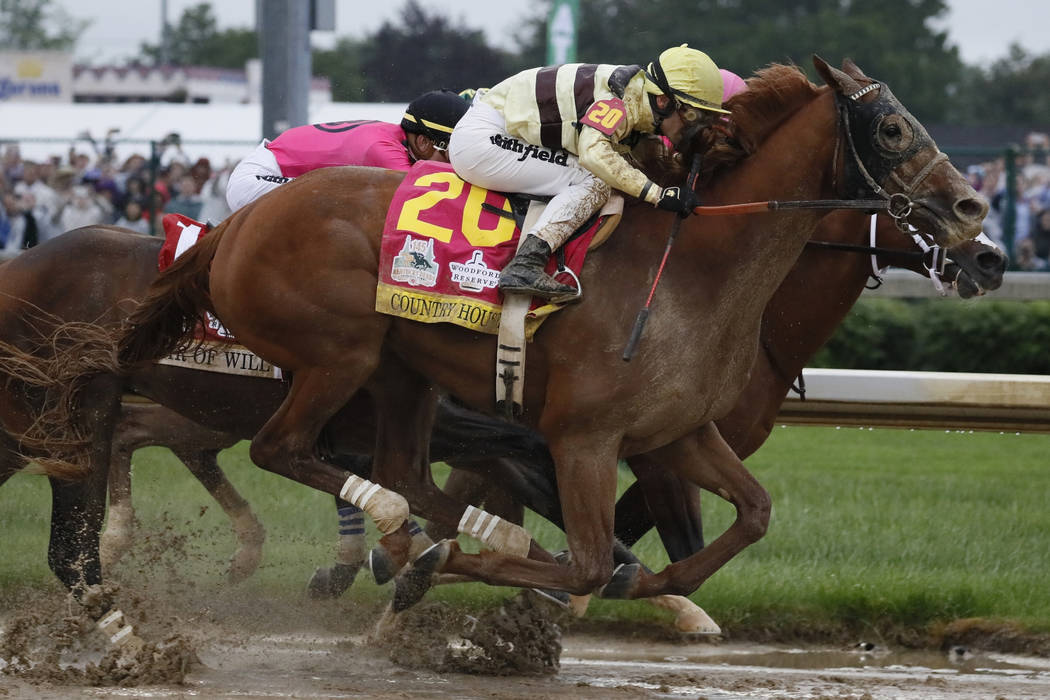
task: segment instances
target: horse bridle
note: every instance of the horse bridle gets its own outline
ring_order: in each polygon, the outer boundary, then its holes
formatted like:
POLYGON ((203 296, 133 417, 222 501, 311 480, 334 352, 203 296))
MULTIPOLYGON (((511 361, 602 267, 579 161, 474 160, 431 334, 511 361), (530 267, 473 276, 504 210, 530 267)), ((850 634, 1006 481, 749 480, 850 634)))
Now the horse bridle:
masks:
POLYGON ((865 141, 865 149, 858 148, 854 133, 854 124, 871 124, 875 133, 885 115, 906 113, 883 83, 876 81, 846 96, 835 92, 839 123, 835 154, 836 167, 839 160, 838 155, 844 132, 848 148, 847 195, 860 199, 871 193, 886 201, 888 212, 900 230, 909 234, 917 230, 907 221, 915 206, 911 196, 938 164, 948 160, 948 156, 939 149, 909 182, 904 181, 897 172, 898 168, 927 146, 937 147, 925 130, 915 129, 916 124, 911 124, 915 138, 909 146, 899 153, 876 153, 875 148, 865 141), (879 156, 881 165, 873 175, 864 161, 866 155, 879 156), (891 179, 900 188, 899 192, 889 193, 879 183, 891 179), (860 102, 860 98, 874 91, 880 92, 876 99, 866 103, 860 102), (851 119, 851 113, 864 114, 865 120, 851 119))
POLYGON ((941 279, 945 271, 948 260, 947 250, 935 242, 932 236, 925 234, 908 224, 906 233, 912 238, 917 250, 905 251, 881 247, 877 243, 877 214, 871 214, 869 230, 870 244, 866 245, 809 240, 805 245, 809 247, 870 254, 871 266, 870 276, 875 285, 865 287, 869 289, 876 289, 883 284, 882 274, 889 265, 879 266, 878 261, 879 255, 918 260, 926 271, 935 289, 943 296, 947 295, 941 279))

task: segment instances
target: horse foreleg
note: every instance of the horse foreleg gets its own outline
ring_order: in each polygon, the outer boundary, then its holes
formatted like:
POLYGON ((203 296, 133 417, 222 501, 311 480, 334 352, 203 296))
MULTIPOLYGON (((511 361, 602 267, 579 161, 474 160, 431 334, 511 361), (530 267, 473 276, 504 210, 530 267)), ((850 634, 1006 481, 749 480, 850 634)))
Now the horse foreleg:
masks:
MULTIPOLYGON (((358 507, 336 496, 335 501, 338 533, 334 563, 328 567, 323 566, 316 568, 307 585, 307 595, 315 600, 340 597, 353 583, 359 571, 365 562, 367 553, 365 532, 364 511, 358 507)), ((342 453, 335 457, 339 464, 361 477, 371 478, 372 456, 342 453)))
POLYGON ((735 555, 764 535, 768 526, 771 504, 769 495, 751 474, 721 436, 714 423, 709 423, 694 433, 654 452, 655 456, 671 467, 682 477, 732 503, 738 514, 728 529, 701 551, 669 566, 657 574, 650 574, 639 568, 621 569, 603 594, 609 597, 647 597, 664 594, 689 595, 735 555))
MULTIPOLYGON (((482 475, 458 468, 452 468, 442 490, 448 495, 460 502, 482 507, 488 512, 512 523, 521 525, 523 521, 523 508, 510 497, 504 490, 482 475)), ((425 531, 434 541, 457 537, 456 523, 441 523, 432 520, 428 522, 425 531)))
POLYGON ((364 513, 360 508, 335 496, 338 526, 338 536, 335 561, 330 567, 317 567, 308 583, 307 590, 309 597, 316 599, 336 598, 342 595, 353 583, 365 560, 366 552, 364 513))
POLYGON ((250 457, 255 464, 262 468, 321 491, 339 496, 368 512, 382 533, 390 533, 399 529, 409 516, 408 503, 402 496, 323 460, 317 455, 317 440, 322 429, 332 416, 349 401, 375 366, 364 354, 355 357, 351 354, 335 367, 308 367, 296 369, 289 392, 278 409, 254 437, 250 447, 250 457))
POLYGON ((630 546, 635 542, 624 540, 621 531, 621 518, 626 520, 630 511, 635 511, 633 525, 637 529, 645 528, 640 535, 655 525, 671 561, 679 561, 704 548, 699 489, 648 453, 629 458, 627 462, 638 479, 630 490, 637 489, 644 503, 625 501, 626 492, 617 504, 617 537, 630 546), (649 516, 643 519, 642 514, 649 516))
POLYGON ((248 503, 228 480, 217 463, 218 449, 200 450, 172 447, 173 451, 216 501, 230 520, 239 546, 231 559, 229 575, 230 581, 235 583, 243 580, 254 573, 260 563, 265 536, 265 530, 248 503))
POLYGON ((551 441, 551 451, 555 461, 568 542, 571 554, 566 564, 561 564, 509 556, 495 552, 484 552, 474 555, 462 553, 455 543, 443 543, 440 551, 429 552, 420 559, 419 566, 431 566, 443 572, 466 575, 493 585, 503 585, 564 591, 579 595, 590 593, 608 580, 612 572, 614 507, 616 486, 616 459, 618 443, 609 439, 602 441, 563 438, 551 441))

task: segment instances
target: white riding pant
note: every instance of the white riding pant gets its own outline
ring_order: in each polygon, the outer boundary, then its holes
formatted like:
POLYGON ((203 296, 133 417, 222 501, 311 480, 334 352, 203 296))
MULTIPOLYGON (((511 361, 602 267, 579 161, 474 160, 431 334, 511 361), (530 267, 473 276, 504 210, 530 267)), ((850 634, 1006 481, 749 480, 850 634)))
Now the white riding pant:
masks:
POLYGON ((265 145, 269 142, 264 139, 258 146, 239 162, 230 175, 226 190, 226 198, 231 211, 235 211, 292 179, 282 176, 280 168, 274 155, 265 145))
POLYGON ((451 136, 448 151, 449 159, 457 174, 470 183, 503 193, 521 193, 552 197, 534 227, 524 234, 538 236, 554 250, 560 247, 576 229, 605 204, 611 193, 610 186, 580 165, 577 157, 561 149, 555 150, 531 144, 508 134, 504 117, 498 110, 476 100, 456 126, 451 136))

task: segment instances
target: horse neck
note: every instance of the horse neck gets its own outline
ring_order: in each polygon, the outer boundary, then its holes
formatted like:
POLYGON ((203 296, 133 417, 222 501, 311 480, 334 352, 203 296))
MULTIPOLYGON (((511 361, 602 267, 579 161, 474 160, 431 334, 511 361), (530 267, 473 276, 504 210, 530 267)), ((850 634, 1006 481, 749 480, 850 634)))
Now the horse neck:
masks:
MULTIPOLYGON (((700 268, 699 275, 714 274, 723 282, 715 291, 715 303, 724 306, 731 303, 734 317, 749 314, 759 317, 771 297, 794 265, 825 211, 817 210, 783 211, 721 219, 713 217, 693 217, 683 224, 684 247, 700 268)), ((836 196, 834 185, 838 143, 837 134, 838 124, 833 95, 828 91, 793 115, 769 136, 757 151, 715 183, 709 192, 702 194, 708 203, 732 203, 756 201, 829 199, 836 196)))
MULTIPOLYGON (((773 364, 774 373, 782 384, 773 391, 779 403, 790 385, 791 380, 799 374, 805 365, 828 340, 861 295, 870 276, 871 267, 870 256, 866 254, 806 248, 771 298, 763 316, 761 338, 764 350, 757 361, 773 364)), ((868 244, 868 215, 858 212, 838 212, 823 217, 813 236, 813 240, 860 245, 868 244)))

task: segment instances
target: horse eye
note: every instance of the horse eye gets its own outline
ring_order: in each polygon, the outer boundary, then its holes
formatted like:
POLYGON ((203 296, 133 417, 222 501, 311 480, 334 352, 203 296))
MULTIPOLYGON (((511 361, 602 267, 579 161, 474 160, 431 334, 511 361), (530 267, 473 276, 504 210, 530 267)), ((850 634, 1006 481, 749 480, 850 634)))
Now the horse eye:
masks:
POLYGON ((910 125, 897 115, 890 115, 876 124, 875 139, 879 147, 891 153, 900 153, 910 146, 914 138, 914 133, 910 125))

